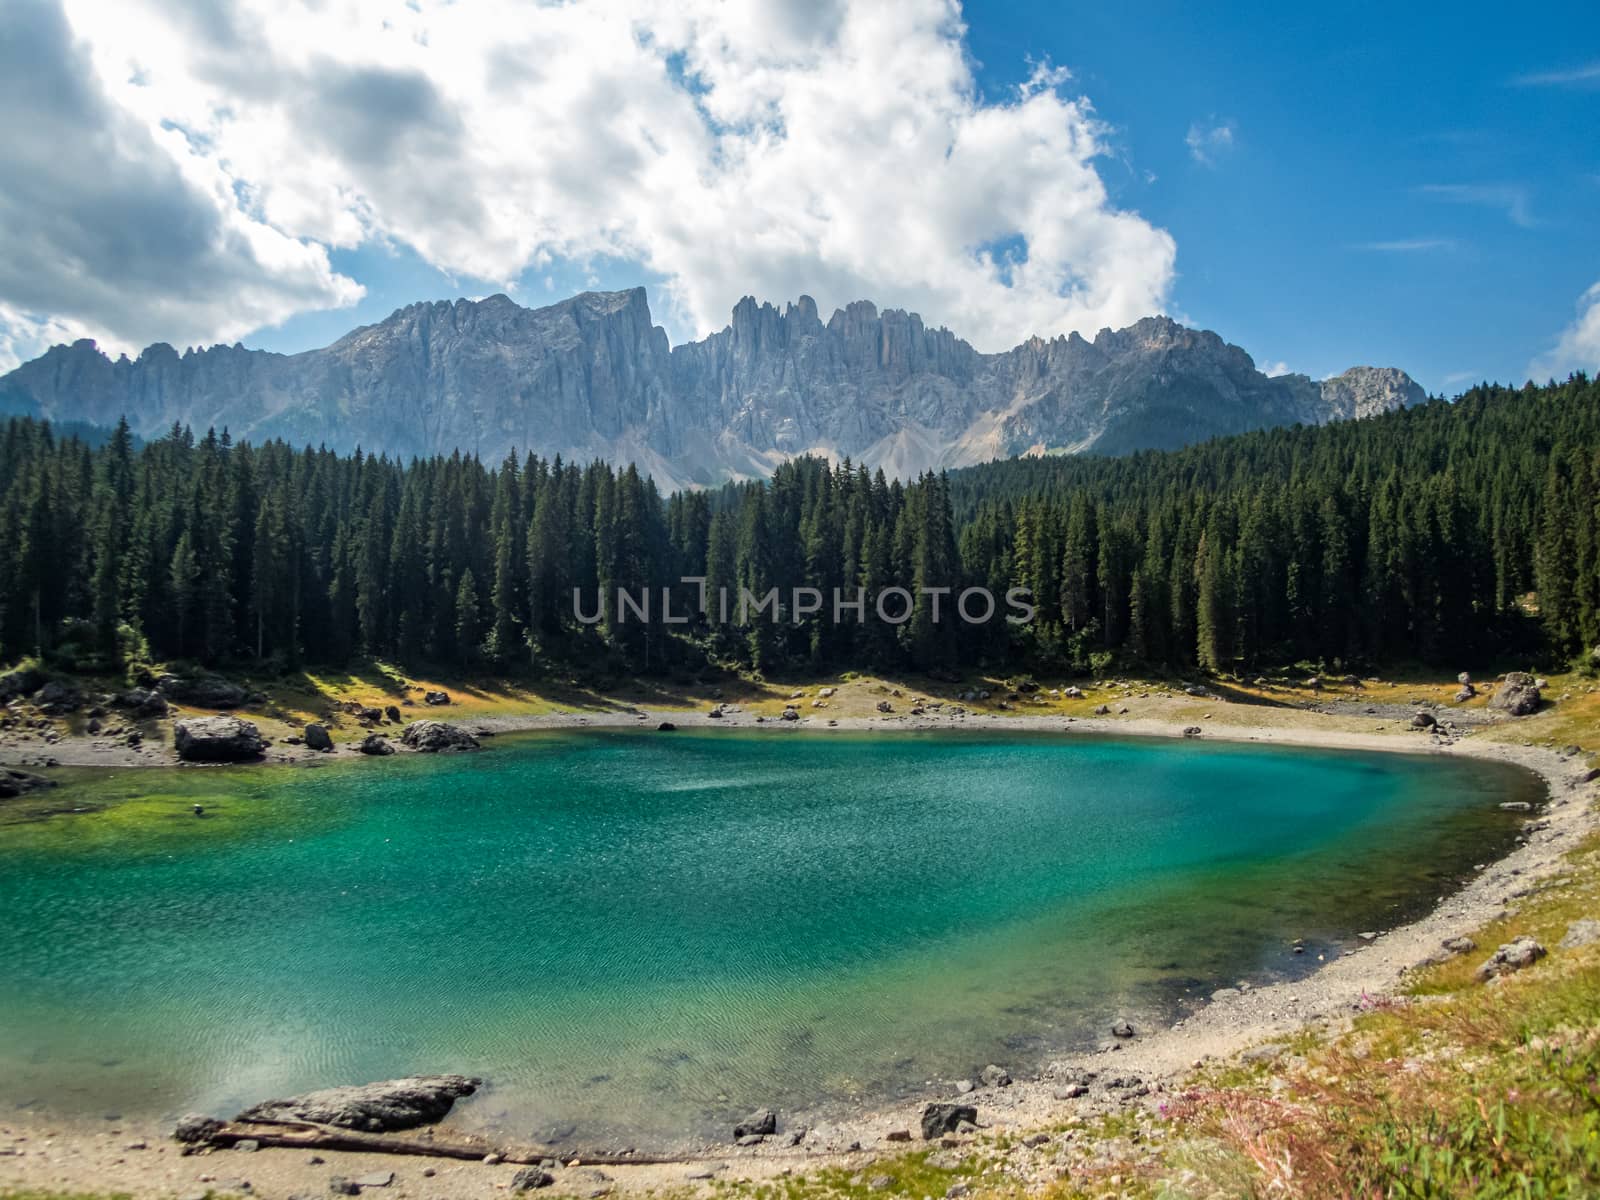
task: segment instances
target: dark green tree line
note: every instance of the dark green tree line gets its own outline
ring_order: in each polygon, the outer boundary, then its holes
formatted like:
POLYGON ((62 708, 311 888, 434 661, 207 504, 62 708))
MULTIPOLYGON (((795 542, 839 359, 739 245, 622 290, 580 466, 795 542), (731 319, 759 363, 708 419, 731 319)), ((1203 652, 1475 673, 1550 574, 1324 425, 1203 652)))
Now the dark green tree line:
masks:
POLYGON ((1112 660, 1229 672, 1305 660, 1330 664, 1481 662, 1512 651, 1566 657, 1600 643, 1600 387, 1582 375, 1541 388, 1477 388, 1462 397, 1358 422, 1246 434, 1167 453, 1020 459, 900 483, 852 463, 803 458, 780 467, 770 480, 663 497, 636 469, 512 455, 493 468, 462 454, 409 462, 272 443, 254 446, 182 429, 142 446, 122 427, 93 443, 26 418, 0 428, 0 660, 38 653, 112 667, 130 653, 225 662, 340 663, 362 656, 532 673, 580 664, 620 671, 678 670, 711 662, 760 669, 1021 667, 1083 671, 1112 660), (979 586, 1002 601, 987 622, 961 620, 957 599, 979 586), (1011 625, 1002 599, 1012 587, 1030 592, 1036 619, 1011 625), (896 587, 910 595, 886 604, 894 622, 879 618, 876 597, 896 587))

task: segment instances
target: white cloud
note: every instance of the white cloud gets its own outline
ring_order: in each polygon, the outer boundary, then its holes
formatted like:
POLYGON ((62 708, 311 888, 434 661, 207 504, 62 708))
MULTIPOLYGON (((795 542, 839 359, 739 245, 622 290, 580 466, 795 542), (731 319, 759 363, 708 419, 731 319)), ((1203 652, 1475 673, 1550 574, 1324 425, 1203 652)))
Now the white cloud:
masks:
POLYGON ((1425 237, 1363 243, 1356 245, 1356 249, 1382 253, 1416 253, 1440 250, 1452 250, 1456 248, 1456 241, 1448 238, 1425 237))
POLYGON ((1269 377, 1280 377, 1291 373, 1291 368, 1284 360, 1262 362, 1258 368, 1262 373, 1269 377))
POLYGON ((1600 60, 1577 68, 1553 70, 1520 75, 1511 82, 1519 86, 1555 86, 1559 87, 1576 86, 1600 87, 1600 60))
POLYGON ((0 368, 68 334, 97 336, 118 350, 161 338, 178 342, 233 337, 304 309, 352 303, 361 293, 359 286, 333 272, 325 248, 264 223, 237 204, 233 181, 214 158, 195 151, 177 130, 140 117, 109 94, 58 8, 47 0, 16 0, 0 28, 0 217, 0 368))
POLYGON ((1560 335, 1555 345, 1549 351, 1533 360, 1528 367, 1528 378, 1539 380, 1563 376, 1582 369, 1592 375, 1600 374, 1600 281, 1579 297, 1578 316, 1560 335))
MULTIPOLYGON (((989 348, 1008 347, 1028 335, 1119 326, 1165 307, 1175 272, 1171 235, 1112 203, 1095 167, 1109 136, 1085 99, 1067 93, 1067 73, 1043 63, 1009 98, 979 99, 955 0, 682 0, 592 0, 549 6, 510 0, 415 0, 401 7, 382 0, 61 0, 116 119, 209 205, 249 286, 184 288, 180 279, 116 296, 128 308, 152 306, 137 319, 63 295, 47 305, 0 290, 0 301, 128 338, 228 336, 303 309, 350 302, 354 285, 331 272, 326 250, 379 242, 405 244, 442 271, 504 287, 528 270, 619 259, 666 283, 656 305, 680 337, 720 328, 742 294, 780 300, 807 291, 828 309, 860 297, 914 309, 989 348)), ((162 211, 129 215, 158 225, 162 211)), ((25 122, 31 104, 7 108, 25 122)), ((0 223, 0 258, 11 239, 0 223)))
POLYGON ((1204 166, 1214 166, 1220 158, 1232 150, 1235 144, 1236 124, 1232 119, 1218 121, 1215 117, 1205 122, 1193 122, 1189 128, 1185 140, 1192 157, 1204 166))

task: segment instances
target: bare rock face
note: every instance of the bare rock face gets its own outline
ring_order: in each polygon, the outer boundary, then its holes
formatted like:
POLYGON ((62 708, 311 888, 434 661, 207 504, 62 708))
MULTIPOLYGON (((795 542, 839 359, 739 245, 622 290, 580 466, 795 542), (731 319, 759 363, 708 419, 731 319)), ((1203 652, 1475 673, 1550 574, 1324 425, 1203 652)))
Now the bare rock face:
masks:
POLYGON ((1215 436, 1270 426, 1367 416, 1426 398, 1401 370, 1359 367, 1320 383, 1300 374, 1268 378, 1237 345, 1157 316, 1122 330, 1029 339, 1006 352, 982 353, 947 329, 929 329, 918 315, 857 300, 824 319, 807 295, 780 308, 745 297, 726 329, 675 348, 652 319, 644 290, 583 294, 545 308, 525 309, 505 296, 411 305, 324 348, 291 356, 220 346, 181 355, 164 343, 113 363, 88 340, 57 347, 0 378, 0 408, 112 426, 125 413, 140 436, 159 437, 175 422, 229 428, 234 436, 422 456, 459 450, 496 461, 509 449, 635 463, 665 488, 766 475, 783 459, 809 451, 851 459, 897 477, 1019 454, 1169 448, 1215 436))
POLYGON ((447 753, 471 751, 479 749, 479 743, 474 736, 458 726, 445 722, 430 720, 421 720, 408 725, 401 735, 402 742, 411 749, 427 753, 447 753))
POLYGON ((226 762, 250 760, 261 756, 267 745, 254 723, 230 716, 214 716, 178 721, 174 728, 174 743, 178 756, 185 761, 226 762))
POLYGON ((403 1130, 437 1122, 447 1115, 457 1099, 474 1094, 483 1080, 456 1074, 412 1077, 357 1086, 329 1088, 286 1099, 265 1101, 238 1114, 236 1121, 273 1120, 299 1120, 357 1130, 379 1132, 403 1130))

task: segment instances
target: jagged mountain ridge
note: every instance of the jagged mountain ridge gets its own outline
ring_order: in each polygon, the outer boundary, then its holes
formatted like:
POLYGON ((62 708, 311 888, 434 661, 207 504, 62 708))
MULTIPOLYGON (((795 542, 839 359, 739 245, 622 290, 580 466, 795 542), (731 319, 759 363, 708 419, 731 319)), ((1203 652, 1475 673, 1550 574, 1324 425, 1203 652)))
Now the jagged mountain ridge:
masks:
POLYGON ((495 460, 511 449, 637 463, 666 488, 765 475, 781 460, 807 451, 854 459, 898 476, 1029 453, 1170 448, 1214 436, 1282 424, 1359 417, 1420 401, 1425 394, 1402 370, 1360 367, 1320 383, 1302 375, 1266 377, 1240 347, 1157 316, 1122 330, 1030 340, 1004 353, 980 353, 945 328, 928 329, 918 315, 858 300, 824 321, 805 295, 782 309, 747 297, 734 308, 730 325, 704 339, 673 346, 651 317, 644 289, 582 295, 534 310, 505 297, 413 304, 322 349, 291 355, 223 346, 181 354, 163 342, 113 362, 88 339, 52 349, 0 378, 0 409, 106 425, 126 414, 136 434, 155 438, 177 422, 256 440, 268 438, 410 456, 461 450, 495 460))

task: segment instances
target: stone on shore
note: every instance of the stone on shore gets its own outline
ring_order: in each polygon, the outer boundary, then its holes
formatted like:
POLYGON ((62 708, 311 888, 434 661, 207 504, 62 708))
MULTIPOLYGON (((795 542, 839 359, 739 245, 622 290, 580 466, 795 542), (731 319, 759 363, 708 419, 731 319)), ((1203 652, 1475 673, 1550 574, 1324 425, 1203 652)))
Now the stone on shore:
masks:
POLYGON ((1503 711, 1512 716, 1523 716, 1537 712, 1541 702, 1541 693, 1535 678, 1524 672, 1509 672, 1487 703, 1491 709, 1503 711))
POLYGON ((305 726, 303 735, 305 745, 310 749, 323 752, 331 752, 334 748, 334 744, 328 729, 320 724, 312 723, 305 726))
POLYGON ((407 725, 401 736, 402 742, 411 749, 427 753, 447 753, 479 750, 479 743, 473 735, 460 727, 446 722, 423 720, 407 725))
POLYGON ((358 751, 364 755, 377 756, 386 756, 396 753, 394 746, 387 738, 378 733, 370 733, 357 747, 358 751))
POLYGON ((1496 977, 1508 975, 1531 965, 1546 955, 1546 948, 1531 937, 1523 935, 1500 947, 1475 971, 1475 978, 1481 983, 1496 977))
POLYGON ((174 1139, 182 1143, 194 1145, 207 1143, 219 1131, 224 1127, 225 1122, 208 1114, 190 1113, 179 1118, 175 1125, 172 1135, 174 1139))
POLYGON ((769 1136, 776 1133, 777 1125, 777 1114, 770 1109, 755 1110, 742 1121, 735 1125, 733 1135, 736 1140, 750 1136, 769 1136))
POLYGON ((304 1121, 369 1132, 391 1132, 435 1123, 447 1115, 457 1099, 474 1094, 483 1080, 459 1075, 435 1075, 410 1077, 361 1085, 318 1090, 291 1098, 265 1101, 241 1112, 235 1120, 246 1122, 259 1120, 304 1121))
POLYGON ((977 1125, 977 1111, 975 1106, 951 1103, 931 1103, 925 1107, 921 1121, 921 1131, 924 1140, 933 1140, 945 1134, 955 1132, 963 1123, 977 1125))
POLYGON ((442 691, 427 691, 424 696, 424 700, 427 705, 434 706, 443 706, 451 704, 451 699, 449 695, 442 691))
POLYGON ((538 1166, 530 1166, 517 1171, 510 1182, 509 1189, 513 1193, 544 1188, 553 1184, 555 1179, 551 1173, 538 1166))
POLYGON ((170 674, 162 677, 157 683, 157 688, 167 699, 204 708, 229 709, 243 706, 250 698, 250 693, 242 687, 215 676, 184 677, 170 674))
POLYGON ((1011 1085, 1013 1081, 1011 1076, 1007 1069, 1001 1066, 990 1064, 983 1069, 980 1076, 983 1085, 987 1087, 1006 1087, 1011 1085))
POLYGON ((266 743, 252 722, 229 716, 214 716, 181 720, 174 726, 174 745, 180 759, 187 761, 222 762, 245 761, 260 757, 266 749, 266 743))
POLYGON ((1588 917, 1571 922, 1559 945, 1560 949, 1574 949, 1600 942, 1600 921, 1588 917))

